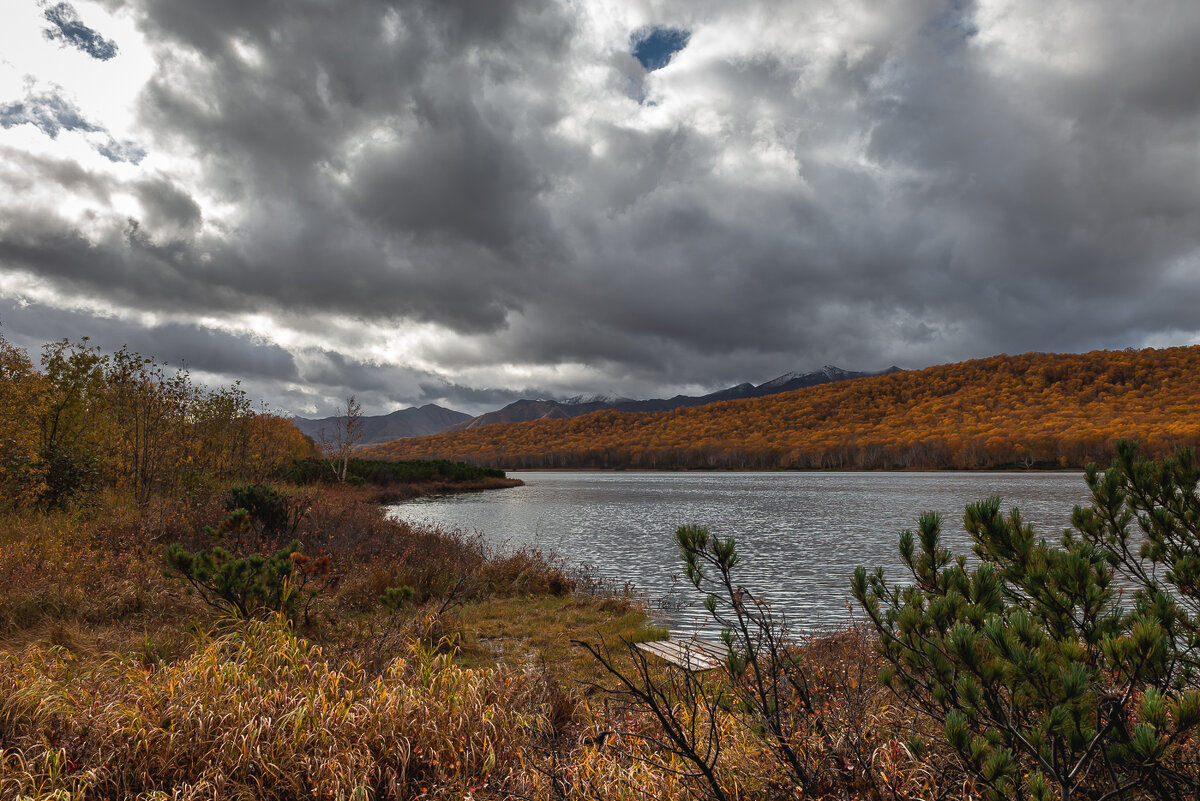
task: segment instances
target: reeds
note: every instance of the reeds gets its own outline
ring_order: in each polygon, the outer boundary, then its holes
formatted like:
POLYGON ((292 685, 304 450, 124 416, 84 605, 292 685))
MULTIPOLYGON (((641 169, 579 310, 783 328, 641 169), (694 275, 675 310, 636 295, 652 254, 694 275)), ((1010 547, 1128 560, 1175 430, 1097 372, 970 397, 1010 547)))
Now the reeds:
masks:
POLYGON ((538 725, 533 681, 506 669, 468 670, 455 666, 448 656, 414 644, 375 679, 351 665, 335 669, 322 659, 321 650, 295 635, 286 620, 247 623, 220 637, 201 637, 189 658, 151 670, 130 659, 114 659, 81 667, 66 649, 32 646, 0 662, 0 732, 5 745, 0 797, 44 796, 58 791, 91 797, 131 797, 155 791, 179 798, 462 798, 505 782, 520 759, 521 748, 538 725))
MULTIPOLYGON (((335 666, 318 647, 297 636, 288 620, 242 622, 221 635, 197 635, 186 658, 149 668, 133 656, 81 661, 67 648, 31 645, 0 660, 0 798, 198 798, 659 799, 673 801, 696 797, 697 783, 688 777, 689 766, 657 746, 657 722, 643 710, 620 708, 531 666, 464 668, 454 663, 453 654, 408 638, 400 654, 376 676, 351 662, 335 666)), ((971 789, 934 754, 913 754, 902 737, 912 724, 873 682, 859 684, 856 677, 874 661, 861 650, 870 643, 849 633, 804 645, 804 660, 827 703, 821 735, 810 722, 798 721, 790 736, 809 740, 810 752, 829 755, 819 766, 825 790, 812 798, 972 798, 971 789)), ((739 709, 718 707, 697 725, 711 727, 724 746, 717 771, 729 798, 800 798, 767 742, 739 719, 739 709)))
MULTIPOLYGON (((31 646, 0 661, 0 798, 36 797, 125 798, 141 797, 294 799, 301 798, 687 798, 694 788, 685 765, 656 749, 654 720, 635 711, 607 710, 598 698, 586 703, 576 689, 556 684, 531 671, 505 668, 464 669, 450 657, 411 640, 403 653, 375 678, 351 663, 335 669, 318 648, 295 635, 286 619, 246 622, 220 636, 200 635, 189 657, 151 670, 128 657, 80 664, 66 648, 31 646)), ((874 696, 867 715, 846 718, 846 726, 882 736, 863 755, 870 761, 856 765, 832 743, 821 746, 846 761, 827 765, 829 797, 925 798, 945 793, 944 781, 891 737, 902 721, 874 696)), ((718 770, 731 798, 787 798, 795 795, 762 739, 738 723, 735 708, 704 721, 726 747, 718 770)), ((794 736, 816 736, 800 726, 794 736)))

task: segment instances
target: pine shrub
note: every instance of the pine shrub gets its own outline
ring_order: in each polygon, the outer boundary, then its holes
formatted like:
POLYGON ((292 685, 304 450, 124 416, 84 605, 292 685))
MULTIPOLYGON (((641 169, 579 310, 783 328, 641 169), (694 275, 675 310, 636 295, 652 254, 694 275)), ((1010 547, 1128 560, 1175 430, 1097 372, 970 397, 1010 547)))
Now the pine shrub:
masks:
POLYGON ((877 630, 886 664, 881 679, 904 703, 939 723, 946 741, 990 797, 1046 799, 1191 796, 1200 788, 1200 772, 1191 757, 1200 720, 1200 693, 1195 680, 1198 597, 1190 581, 1200 560, 1200 504, 1195 491, 1200 473, 1189 451, 1158 463, 1139 460, 1133 446, 1122 443, 1114 466, 1104 473, 1088 468, 1093 505, 1074 509, 1073 526, 1056 543, 1037 536, 1016 509, 1004 515, 999 497, 968 506, 963 523, 973 541, 974 563, 942 546, 942 519, 933 512, 920 516, 917 531, 902 532, 898 549, 912 584, 897 586, 881 571, 856 570, 852 590, 877 630))

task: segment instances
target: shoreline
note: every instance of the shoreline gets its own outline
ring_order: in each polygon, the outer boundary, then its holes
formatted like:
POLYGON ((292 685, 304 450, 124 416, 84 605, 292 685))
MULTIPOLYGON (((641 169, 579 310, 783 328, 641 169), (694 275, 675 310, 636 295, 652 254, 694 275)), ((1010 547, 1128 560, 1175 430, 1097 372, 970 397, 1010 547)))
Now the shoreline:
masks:
POLYGON ((535 473, 625 473, 734 474, 941 474, 1074 474, 1085 472, 1085 467, 1027 468, 1007 468, 1003 467, 922 469, 918 468, 876 469, 814 469, 804 468, 772 469, 688 468, 563 468, 502 468, 506 474, 535 473))
POLYGON ((372 502, 386 505, 421 498, 513 488, 524 485, 523 480, 507 477, 503 478, 486 478, 465 482, 421 482, 413 484, 400 484, 393 486, 362 488, 372 502))

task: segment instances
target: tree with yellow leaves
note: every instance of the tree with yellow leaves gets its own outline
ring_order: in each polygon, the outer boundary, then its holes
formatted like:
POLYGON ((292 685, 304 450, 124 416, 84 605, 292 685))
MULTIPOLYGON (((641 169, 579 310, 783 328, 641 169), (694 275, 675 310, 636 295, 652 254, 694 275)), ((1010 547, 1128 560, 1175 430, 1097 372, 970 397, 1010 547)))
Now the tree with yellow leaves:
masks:
POLYGON ((39 424, 46 402, 46 380, 36 371, 25 350, 13 345, 0 334, 0 493, 4 497, 0 501, 14 506, 30 502, 40 495, 45 485, 45 470, 39 455, 39 424))

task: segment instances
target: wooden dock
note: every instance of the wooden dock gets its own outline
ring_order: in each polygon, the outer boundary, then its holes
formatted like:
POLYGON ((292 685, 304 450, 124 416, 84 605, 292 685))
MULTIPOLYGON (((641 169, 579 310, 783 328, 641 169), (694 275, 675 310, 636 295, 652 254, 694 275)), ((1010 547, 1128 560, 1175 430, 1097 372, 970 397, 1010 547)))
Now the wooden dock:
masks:
POLYGON ((692 638, 681 640, 665 640, 636 643, 637 648, 652 654, 687 670, 695 672, 711 670, 721 667, 724 663, 724 656, 717 646, 692 638))

